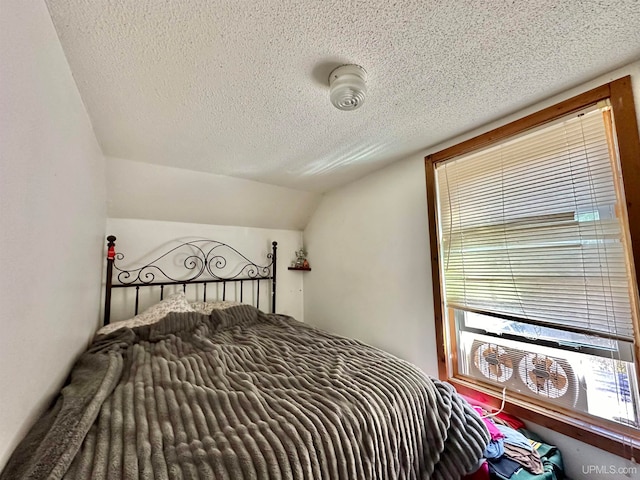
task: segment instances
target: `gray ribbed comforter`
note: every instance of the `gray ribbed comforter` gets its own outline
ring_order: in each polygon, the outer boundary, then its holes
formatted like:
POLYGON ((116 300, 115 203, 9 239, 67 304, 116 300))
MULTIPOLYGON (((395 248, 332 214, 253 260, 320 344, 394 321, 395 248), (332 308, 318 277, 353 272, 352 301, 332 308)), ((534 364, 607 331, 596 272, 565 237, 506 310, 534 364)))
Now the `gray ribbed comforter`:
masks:
POLYGON ((490 437, 481 420, 448 384, 433 380, 408 363, 362 343, 319 331, 285 316, 264 314, 251 306, 239 306, 205 315, 194 313, 174 313, 152 326, 121 330, 98 338, 75 365, 70 382, 63 390, 54 407, 37 424, 15 452, 0 479, 40 478, 159 479, 456 479, 475 467, 490 437))

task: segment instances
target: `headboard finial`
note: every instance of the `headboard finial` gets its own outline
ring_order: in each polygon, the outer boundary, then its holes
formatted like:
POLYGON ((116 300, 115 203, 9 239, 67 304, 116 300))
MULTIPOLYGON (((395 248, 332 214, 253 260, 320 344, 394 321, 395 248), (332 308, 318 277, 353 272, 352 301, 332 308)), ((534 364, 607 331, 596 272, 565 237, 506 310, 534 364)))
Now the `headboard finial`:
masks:
POLYGON ((107 254, 107 260, 111 260, 115 259, 115 245, 116 237, 110 234, 107 238, 107 245, 108 249, 107 254))

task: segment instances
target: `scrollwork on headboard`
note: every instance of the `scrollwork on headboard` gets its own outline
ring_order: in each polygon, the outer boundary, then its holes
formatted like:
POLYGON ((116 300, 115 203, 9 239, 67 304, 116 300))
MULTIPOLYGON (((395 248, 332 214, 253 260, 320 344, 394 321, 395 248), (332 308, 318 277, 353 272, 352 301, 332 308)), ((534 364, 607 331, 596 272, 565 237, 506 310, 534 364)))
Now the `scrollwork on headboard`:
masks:
MULTIPOLYGON (((126 287, 157 286, 197 284, 204 284, 206 301, 206 283, 223 283, 224 288, 227 282, 243 282, 247 280, 271 280, 272 311, 275 312, 275 301, 277 242, 272 242, 272 251, 266 255, 268 264, 262 265, 254 262, 235 248, 225 243, 216 240, 200 239, 183 242, 160 255, 153 260, 138 268, 124 268, 117 265, 125 259, 124 253, 114 251, 116 236, 107 236, 107 269, 104 324, 108 323, 110 318, 111 288, 126 287), (179 260, 182 266, 177 273, 167 271, 164 262, 179 260), (114 278, 114 268, 116 273, 114 278)), ((138 295, 136 291, 136 314, 138 295)))
POLYGON ((144 266, 127 270, 118 266, 115 262, 124 260, 124 256, 121 252, 115 255, 114 267, 117 272, 116 278, 120 284, 131 285, 135 283, 148 284, 162 282, 190 283, 199 279, 230 280, 238 278, 244 273, 247 279, 270 278, 273 264, 273 253, 269 253, 266 258, 272 261, 266 265, 258 265, 234 248, 222 242, 211 240, 195 240, 182 243, 166 252, 144 266), (180 254, 182 250, 186 256, 183 261, 184 273, 190 274, 183 278, 179 278, 164 271, 161 265, 162 260, 174 255, 176 259, 180 254), (224 276, 223 272, 233 258, 228 256, 230 254, 236 257, 238 261, 232 268, 235 273, 224 276))

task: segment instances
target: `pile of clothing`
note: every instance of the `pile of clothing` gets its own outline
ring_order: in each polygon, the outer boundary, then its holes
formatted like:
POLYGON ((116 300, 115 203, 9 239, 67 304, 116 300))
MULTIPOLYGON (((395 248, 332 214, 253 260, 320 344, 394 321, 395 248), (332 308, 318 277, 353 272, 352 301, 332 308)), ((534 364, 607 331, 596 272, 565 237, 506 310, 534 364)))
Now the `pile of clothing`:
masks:
POLYGON ((465 480, 487 480, 491 479, 506 480, 558 480, 565 479, 561 453, 556 447, 547 444, 534 434, 526 430, 524 424, 516 418, 506 414, 492 415, 480 407, 474 407, 483 419, 491 436, 491 440, 484 453, 485 460, 475 473, 466 477, 465 480))

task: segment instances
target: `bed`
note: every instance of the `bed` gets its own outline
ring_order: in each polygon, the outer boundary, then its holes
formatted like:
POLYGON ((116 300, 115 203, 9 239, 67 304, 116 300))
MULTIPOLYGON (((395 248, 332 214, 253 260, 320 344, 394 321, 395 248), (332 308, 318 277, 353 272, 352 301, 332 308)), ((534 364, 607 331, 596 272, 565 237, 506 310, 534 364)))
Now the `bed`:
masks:
POLYGON ((160 318, 100 330, 88 350, 79 358, 53 407, 41 418, 13 454, 0 479, 40 478, 261 479, 457 479, 477 468, 490 436, 476 412, 446 383, 431 379, 412 365, 371 346, 324 332, 276 312, 276 242, 264 262, 252 262, 239 252, 241 263, 232 275, 221 275, 219 270, 230 265, 218 252, 227 247, 220 243, 184 243, 191 252, 179 258, 190 273, 186 277, 158 279, 161 269, 153 262, 135 270, 118 268, 114 237, 109 237, 105 302, 105 323, 109 326, 111 291, 120 288, 133 288, 137 314, 140 288, 160 289, 161 303, 186 295, 188 288, 213 284, 224 298, 206 299, 188 310, 160 311, 160 318), (267 313, 245 300, 261 301, 260 286, 245 297, 245 283, 267 282, 267 313), (240 290, 242 300, 228 301, 227 292, 240 290), (178 287, 178 291, 164 299, 167 288, 178 287))

